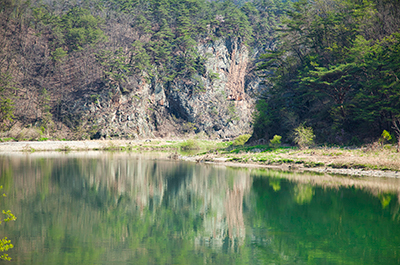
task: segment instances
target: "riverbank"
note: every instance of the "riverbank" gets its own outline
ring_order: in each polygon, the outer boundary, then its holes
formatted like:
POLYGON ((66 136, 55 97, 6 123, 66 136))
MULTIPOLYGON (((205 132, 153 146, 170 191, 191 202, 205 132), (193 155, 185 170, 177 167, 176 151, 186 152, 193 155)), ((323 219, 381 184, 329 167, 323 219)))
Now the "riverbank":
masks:
POLYGON ((145 150, 178 150, 183 140, 166 140, 158 139, 154 140, 147 139, 149 140, 94 140, 72 141, 17 141, 0 142, 0 153, 11 152, 25 152, 48 151, 78 151, 101 150, 107 151, 108 150, 114 151, 145 150))
POLYGON ((287 171, 294 171, 298 172, 309 171, 325 174, 335 174, 357 176, 400 178, 400 153, 397 153, 395 147, 388 146, 357 148, 352 149, 348 148, 336 148, 322 147, 303 150, 291 147, 271 148, 267 146, 258 146, 254 147, 232 147, 226 150, 212 153, 204 153, 196 156, 184 157, 185 160, 209 163, 224 163, 225 165, 248 166, 259 166, 287 171))
POLYGON ((0 153, 19 152, 56 151, 60 152, 97 150, 112 151, 126 151, 130 152, 137 151, 165 151, 170 153, 170 159, 178 159, 200 163, 222 164, 228 166, 253 167, 261 167, 277 169, 288 171, 309 171, 327 174, 336 174, 361 176, 400 178, 400 154, 396 152, 394 147, 388 146, 384 147, 351 149, 345 148, 316 148, 304 150, 291 147, 270 148, 269 146, 233 146, 232 142, 224 142, 220 140, 211 140, 154 139, 150 140, 104 140, 70 141, 46 141, 0 142, 0 153), (199 149, 203 150, 199 155, 199 149))

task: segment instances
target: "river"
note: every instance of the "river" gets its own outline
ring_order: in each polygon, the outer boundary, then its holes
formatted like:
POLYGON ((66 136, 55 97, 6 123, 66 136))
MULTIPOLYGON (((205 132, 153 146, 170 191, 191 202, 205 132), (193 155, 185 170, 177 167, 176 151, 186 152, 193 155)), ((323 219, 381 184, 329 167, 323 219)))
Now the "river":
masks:
POLYGON ((2 210, 11 210, 18 220, 0 224, 0 237, 7 236, 15 247, 8 252, 14 264, 292 264, 400 264, 400 179, 357 178, 276 171, 261 169, 235 168, 170 160, 163 154, 152 153, 148 154, 93 152, 57 152, 0 154, 0 182, 7 197, 1 199, 2 210))

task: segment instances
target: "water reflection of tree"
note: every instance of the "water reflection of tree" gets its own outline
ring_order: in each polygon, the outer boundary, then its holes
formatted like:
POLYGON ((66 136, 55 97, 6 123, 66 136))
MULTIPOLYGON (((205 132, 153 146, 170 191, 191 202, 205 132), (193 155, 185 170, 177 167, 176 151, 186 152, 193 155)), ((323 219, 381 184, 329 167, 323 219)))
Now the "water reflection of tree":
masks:
POLYGON ((398 264, 400 257, 397 251, 400 240, 400 232, 398 215, 392 214, 399 211, 399 203, 394 200, 394 192, 399 187, 390 182, 378 181, 375 188, 365 179, 350 180, 346 179, 341 183, 342 178, 318 175, 310 176, 306 174, 292 174, 281 172, 267 172, 253 171, 253 190, 256 200, 255 213, 247 217, 245 223, 253 229, 251 234, 255 235, 252 242, 256 247, 257 260, 261 259, 266 263, 292 264, 304 261, 309 264, 398 264), (276 191, 273 184, 279 178, 281 190, 276 191), (362 189, 363 183, 366 188, 362 189), (292 192, 292 197, 288 196, 292 192))
MULTIPOLYGON (((394 196, 398 198, 396 204, 400 204, 400 179, 363 178, 353 178, 346 176, 346 177, 331 175, 327 175, 303 173, 292 173, 260 169, 262 170, 252 170, 251 176, 265 176, 271 179, 270 184, 273 188, 280 180, 285 179, 301 185, 305 185, 309 187, 322 187, 326 189, 354 188, 356 189, 365 191, 381 200, 382 206, 384 209, 390 202, 395 203, 391 200, 394 196)), ((293 193, 296 201, 297 195, 300 195, 299 199, 304 195, 305 197, 308 193, 308 198, 310 198, 311 191, 304 186, 300 186, 300 188, 295 188, 293 193)))
POLYGON ((110 156, 88 158, 80 157, 47 158, 43 159, 23 158, 18 162, 12 162, 13 176, 9 181, 13 181, 15 190, 11 192, 16 215, 23 212, 25 217, 16 224, 15 236, 20 231, 28 231, 26 235, 17 237, 16 244, 20 253, 31 253, 31 263, 46 263, 55 264, 64 259, 77 263, 131 262, 138 264, 196 264, 213 263, 228 264, 271 263, 292 264, 313 256, 318 258, 330 255, 347 265, 359 258, 351 258, 351 250, 343 250, 333 241, 338 237, 349 238, 352 234, 356 243, 368 249, 375 240, 378 247, 385 247, 383 240, 379 241, 368 233, 376 222, 393 229, 395 235, 386 242, 390 245, 399 241, 395 233, 399 230, 392 226, 393 218, 399 218, 395 213, 399 211, 394 188, 384 189, 384 183, 378 184, 379 190, 368 189, 366 193, 355 184, 344 186, 344 198, 355 193, 362 198, 343 201, 334 194, 340 187, 336 178, 330 182, 325 179, 319 183, 307 175, 269 173, 264 176, 257 171, 251 171, 167 161, 155 161, 115 154, 110 156), (384 214, 377 214, 376 208, 369 208, 370 194, 376 194, 375 201, 384 214), (320 242, 321 238, 328 240, 323 248, 314 246, 308 242, 320 242), (350 205, 360 211, 353 222, 351 218, 356 214, 348 209, 350 205), (367 232, 368 237, 361 241, 357 239, 367 232), (48 254, 41 256, 33 254, 39 252, 48 254), (310 228, 311 223, 321 224, 310 228))
POLYGON ((56 158, 35 159, 23 157, 15 163, 16 170, 12 179, 15 183, 14 198, 18 213, 25 212, 23 221, 17 226, 16 231, 25 231, 29 234, 18 239, 18 251, 22 253, 33 253, 47 249, 54 249, 49 255, 32 257, 32 262, 55 262, 66 259, 80 263, 84 260, 100 261, 110 250, 98 242, 113 242, 115 254, 120 249, 133 249, 128 253, 123 251, 117 255, 120 260, 140 259, 145 263, 161 263, 165 259, 171 259, 179 252, 194 264, 199 263, 190 253, 194 243, 203 255, 215 255, 215 248, 237 246, 244 243, 244 229, 242 204, 244 195, 250 184, 247 171, 239 172, 224 168, 205 167, 170 161, 156 161, 114 156, 105 158, 56 158), (213 246, 205 250, 203 246, 213 246), (231 182, 227 181, 227 174, 231 182))
POLYGON ((197 166, 191 169, 189 173, 179 181, 171 180, 168 183, 169 190, 174 192, 168 192, 168 207, 172 207, 177 210, 186 207, 194 214, 202 219, 201 229, 197 229, 197 234, 195 242, 198 247, 205 245, 214 248, 235 249, 244 242, 245 232, 243 217, 243 202, 244 196, 251 186, 251 180, 248 176, 249 172, 245 170, 235 170, 223 167, 218 168, 213 166, 197 166))
POLYGON ((294 193, 293 195, 296 202, 301 205, 304 204, 310 203, 314 194, 313 189, 311 185, 301 184, 297 184, 294 188, 294 193))

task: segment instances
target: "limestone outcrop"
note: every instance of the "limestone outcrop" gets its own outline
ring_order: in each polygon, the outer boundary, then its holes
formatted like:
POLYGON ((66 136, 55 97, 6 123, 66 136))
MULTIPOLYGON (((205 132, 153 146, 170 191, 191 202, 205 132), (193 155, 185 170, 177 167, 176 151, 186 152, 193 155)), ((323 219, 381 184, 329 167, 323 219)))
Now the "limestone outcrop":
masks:
POLYGON ((209 136, 222 138, 235 136, 251 132, 251 122, 254 100, 250 94, 259 87, 260 79, 248 76, 249 67, 252 63, 249 48, 239 39, 228 38, 197 44, 199 54, 206 58, 205 66, 206 70, 204 75, 195 75, 191 79, 162 82, 160 77, 154 77, 150 80, 144 76, 139 80, 127 80, 122 93, 113 93, 108 90, 99 88, 96 92, 98 97, 88 94, 69 103, 70 108, 66 111, 74 117, 78 117, 83 126, 89 126, 92 137, 96 138, 107 137, 133 138, 142 137, 164 137, 177 136, 183 133, 198 133, 203 132, 209 136))

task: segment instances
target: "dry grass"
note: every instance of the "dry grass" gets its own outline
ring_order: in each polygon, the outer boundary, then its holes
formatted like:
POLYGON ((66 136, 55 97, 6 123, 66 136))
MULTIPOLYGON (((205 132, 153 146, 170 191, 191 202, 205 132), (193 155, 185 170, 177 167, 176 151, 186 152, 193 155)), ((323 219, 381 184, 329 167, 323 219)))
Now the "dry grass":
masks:
POLYGON ((9 130, 4 132, 0 132, 0 139, 7 139, 17 141, 35 141, 40 140, 44 138, 53 139, 65 139, 70 138, 69 133, 69 129, 65 126, 59 127, 62 129, 49 132, 49 129, 45 129, 40 127, 30 126, 25 126, 20 122, 16 122, 9 130))
POLYGON ((238 149, 222 152, 210 160, 219 161, 223 159, 233 162, 246 163, 262 165, 268 165, 272 166, 281 165, 289 166, 295 168, 309 168, 330 169, 333 173, 342 174, 354 174, 349 169, 356 171, 357 175, 364 175, 360 172, 375 170, 393 172, 400 171, 400 153, 396 153, 396 148, 392 146, 382 146, 373 149, 367 148, 352 149, 344 148, 316 148, 303 150, 287 148, 267 149, 268 147, 259 146, 256 148, 238 149), (344 170, 350 171, 345 173, 344 170))
POLYGON ((390 170, 400 170, 400 153, 397 153, 395 147, 391 148, 381 148, 373 150, 361 149, 332 149, 328 148, 320 149, 311 149, 303 151, 294 151, 281 154, 282 158, 302 160, 303 161, 318 163, 322 163, 327 166, 349 168, 364 168, 390 170))

